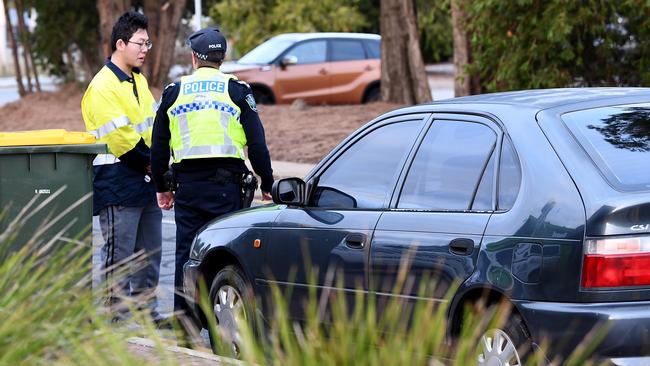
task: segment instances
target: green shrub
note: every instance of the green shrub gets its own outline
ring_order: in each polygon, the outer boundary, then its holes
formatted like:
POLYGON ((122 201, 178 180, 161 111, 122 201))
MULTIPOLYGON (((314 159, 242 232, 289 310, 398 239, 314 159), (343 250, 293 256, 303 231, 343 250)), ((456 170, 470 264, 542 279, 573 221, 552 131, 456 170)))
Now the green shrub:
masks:
POLYGON ((576 86, 636 86, 647 85, 650 81, 650 61, 646 56, 650 50, 650 7, 636 0, 607 1, 599 0, 518 0, 514 1, 482 0, 465 2, 470 21, 469 32, 474 63, 468 68, 469 74, 478 76, 484 92, 523 89, 576 86))

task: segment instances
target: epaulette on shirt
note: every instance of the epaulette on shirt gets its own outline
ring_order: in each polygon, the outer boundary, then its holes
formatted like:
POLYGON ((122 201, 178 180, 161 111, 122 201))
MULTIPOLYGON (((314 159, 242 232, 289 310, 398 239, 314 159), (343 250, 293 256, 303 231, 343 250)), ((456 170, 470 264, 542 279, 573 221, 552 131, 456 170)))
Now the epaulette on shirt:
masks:
POLYGON ((165 90, 171 87, 173 87, 177 84, 174 82, 171 83, 166 86, 165 86, 164 90, 165 90))
POLYGON ((234 80, 238 83, 245 86, 250 89, 250 85, 246 82, 241 80, 234 80))

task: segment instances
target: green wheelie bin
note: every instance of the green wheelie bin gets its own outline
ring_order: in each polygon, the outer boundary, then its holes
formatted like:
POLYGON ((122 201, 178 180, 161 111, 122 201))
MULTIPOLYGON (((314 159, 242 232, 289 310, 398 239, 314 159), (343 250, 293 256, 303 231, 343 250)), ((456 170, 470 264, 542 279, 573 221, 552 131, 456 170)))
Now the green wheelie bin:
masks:
POLYGON ((105 144, 96 144, 93 136, 84 132, 70 132, 63 130, 40 130, 42 131, 0 132, 0 238, 5 242, 0 242, 0 248, 5 255, 15 251, 30 243, 46 243, 61 241, 68 243, 76 243, 92 251, 92 163, 96 154, 107 152, 105 144))

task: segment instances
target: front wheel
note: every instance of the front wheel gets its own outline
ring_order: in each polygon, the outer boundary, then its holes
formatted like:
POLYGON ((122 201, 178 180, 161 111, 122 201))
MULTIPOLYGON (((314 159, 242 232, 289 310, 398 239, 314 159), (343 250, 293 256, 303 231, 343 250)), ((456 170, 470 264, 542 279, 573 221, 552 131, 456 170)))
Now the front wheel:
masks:
POLYGON ((252 288, 248 283, 245 276, 239 267, 230 264, 218 272, 211 285, 210 294, 214 314, 217 324, 216 335, 213 330, 209 330, 210 340, 211 345, 215 353, 219 353, 219 341, 225 342, 233 356, 239 357, 241 348, 242 341, 241 330, 245 327, 250 327, 249 330, 252 331, 253 307, 253 300, 254 298, 252 288))

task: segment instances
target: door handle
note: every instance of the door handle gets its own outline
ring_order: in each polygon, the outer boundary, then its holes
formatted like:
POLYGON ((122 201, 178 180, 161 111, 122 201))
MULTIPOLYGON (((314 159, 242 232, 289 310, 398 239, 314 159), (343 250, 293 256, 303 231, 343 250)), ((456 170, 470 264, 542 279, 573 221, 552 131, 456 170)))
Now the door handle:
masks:
POLYGON ((474 242, 472 239, 464 238, 458 238, 451 241, 449 245, 450 251, 451 253, 461 255, 469 255, 473 252, 474 246, 474 242))
POLYGON ((347 247, 354 249, 361 249, 365 246, 366 235, 359 233, 351 233, 346 236, 345 241, 347 247))
POLYGON ((321 69, 317 72, 322 75, 326 75, 328 73, 326 69, 322 68, 324 69, 321 69))

